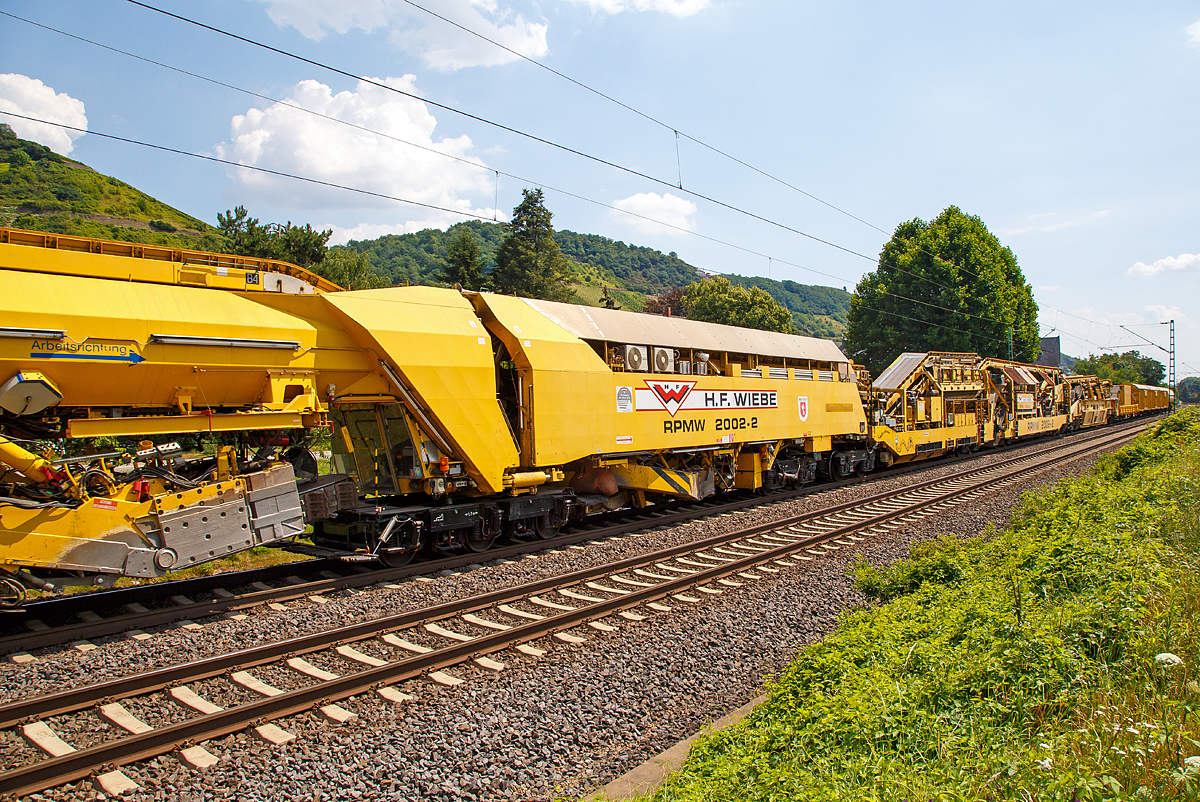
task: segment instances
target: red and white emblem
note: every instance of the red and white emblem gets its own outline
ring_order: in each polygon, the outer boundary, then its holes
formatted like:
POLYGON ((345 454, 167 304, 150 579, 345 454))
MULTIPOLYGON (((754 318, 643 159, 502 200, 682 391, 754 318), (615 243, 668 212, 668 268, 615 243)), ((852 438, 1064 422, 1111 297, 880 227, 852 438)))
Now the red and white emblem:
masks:
POLYGON ((673 418, 697 382, 693 381, 653 381, 647 380, 646 384, 652 391, 673 418))
POLYGON ((798 409, 799 419, 803 422, 807 421, 809 410, 808 396, 802 396, 798 398, 798 409))

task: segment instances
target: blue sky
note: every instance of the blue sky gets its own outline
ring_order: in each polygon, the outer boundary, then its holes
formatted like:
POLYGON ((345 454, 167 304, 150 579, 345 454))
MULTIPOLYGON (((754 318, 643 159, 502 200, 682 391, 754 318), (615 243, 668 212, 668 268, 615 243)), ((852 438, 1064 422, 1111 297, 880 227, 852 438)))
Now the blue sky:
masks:
MULTIPOLYGON (((289 104, 247 95, 0 16, 0 109, 500 220, 528 186, 543 186, 557 226, 672 251, 703 269, 853 288, 898 222, 931 217, 952 204, 980 217, 1015 252, 1041 308, 1042 333, 1061 333, 1067 354, 1139 347, 1139 336, 1167 345, 1167 317, 1177 320, 1179 376, 1200 374, 1200 138, 1200 3, 815 3, 736 0, 212 0, 202 3, 162 0, 152 4, 417 96, 419 100, 241 43, 120 0, 7 0, 0 10, 289 104), (431 16, 431 10, 642 112, 622 107, 431 16), (437 103, 595 157, 591 160, 424 102, 437 103), (357 129, 296 110, 294 105, 361 127, 357 129), (754 165, 756 173, 694 140, 754 165)), ((450 224, 468 217, 285 179, 6 118, 16 129, 208 222, 240 202, 259 218, 335 228, 335 242, 450 224)))

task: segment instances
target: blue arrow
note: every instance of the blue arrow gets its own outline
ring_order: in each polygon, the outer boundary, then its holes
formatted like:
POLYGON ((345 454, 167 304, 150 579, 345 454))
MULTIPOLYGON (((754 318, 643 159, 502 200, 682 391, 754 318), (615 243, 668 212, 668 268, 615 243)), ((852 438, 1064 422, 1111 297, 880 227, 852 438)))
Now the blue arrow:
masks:
POLYGON ((66 359, 79 360, 124 362, 132 365, 144 362, 145 358, 135 352, 131 351, 124 355, 94 355, 71 353, 31 353, 30 358, 53 359, 66 359))

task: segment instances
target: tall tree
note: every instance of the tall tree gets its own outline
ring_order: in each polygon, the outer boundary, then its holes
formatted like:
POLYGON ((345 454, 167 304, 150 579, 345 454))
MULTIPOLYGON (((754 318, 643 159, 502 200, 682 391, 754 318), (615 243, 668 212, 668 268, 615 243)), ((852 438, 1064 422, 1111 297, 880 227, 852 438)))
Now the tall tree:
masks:
POLYGON ((605 308, 618 310, 622 308, 620 304, 610 293, 608 287, 603 287, 600 302, 601 306, 605 308))
POLYGON ((313 266, 313 271, 347 290, 356 290, 380 288, 390 286, 390 282, 371 268, 368 254, 343 247, 337 247, 329 251, 325 259, 313 266))
POLYGON ((246 207, 239 205, 233 210, 217 214, 218 227, 227 241, 226 252, 260 258, 274 258, 275 249, 273 241, 265 226, 261 225, 259 219, 250 217, 246 207))
POLYGON ((543 193, 540 189, 523 190, 523 200, 514 210, 513 218, 507 225, 508 234, 496 254, 496 266, 489 278, 494 292, 555 301, 569 301, 574 295, 568 284, 570 274, 566 260, 553 236, 552 213, 545 207, 543 193))
POLYGON ((949 351, 975 352, 985 356, 1009 357, 1010 335, 1014 359, 1033 362, 1039 353, 1038 308, 1013 253, 990 232, 980 218, 963 213, 958 207, 950 206, 929 223, 918 218, 901 224, 880 254, 877 270, 862 277, 852 298, 845 341, 846 353, 877 376, 900 352, 949 351))
POLYGON ((465 226, 459 228, 446 245, 447 256, 439 277, 444 282, 471 290, 480 290, 484 283, 484 269, 486 262, 482 255, 479 244, 471 230, 465 226))
POLYGON ((323 260, 327 253, 327 243, 332 234, 332 229, 318 232, 309 225, 293 226, 290 221, 283 225, 274 223, 263 224, 256 218, 250 217, 246 207, 238 205, 234 210, 217 214, 218 226, 226 240, 225 252, 252 257, 278 259, 309 269, 323 260))
POLYGON ((1075 373, 1082 375, 1096 375, 1102 378, 1111 380, 1114 384, 1123 383, 1134 383, 1160 386, 1165 376, 1165 369, 1161 362, 1150 357, 1144 357, 1136 349, 1119 354, 1105 354, 1076 360, 1073 369, 1075 373))
POLYGON ((794 334, 798 333, 792 321, 792 314, 763 289, 756 287, 745 288, 733 284, 723 276, 712 276, 689 286, 682 299, 689 319, 699 320, 762 330, 794 334))
POLYGON ((1192 376, 1182 379, 1178 384, 1176 389, 1179 402, 1194 404, 1200 402, 1200 378, 1192 376))

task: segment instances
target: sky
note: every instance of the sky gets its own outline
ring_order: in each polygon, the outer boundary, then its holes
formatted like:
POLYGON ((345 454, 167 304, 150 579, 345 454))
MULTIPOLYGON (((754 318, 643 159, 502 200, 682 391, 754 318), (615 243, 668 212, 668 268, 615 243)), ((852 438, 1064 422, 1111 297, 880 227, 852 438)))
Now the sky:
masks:
POLYGON ((1200 374, 1200 8, 1197 2, 817 3, 794 0, 149 0, 147 4, 276 49, 269 50, 123 0, 4 0, 0 17, 0 110, 87 130, 75 131, 1 115, 16 131, 208 222, 240 203, 261 220, 329 227, 334 243, 449 225, 467 219, 505 220, 526 188, 542 187, 556 227, 657 248, 710 272, 763 276, 853 289, 899 223, 933 218, 951 204, 979 217, 1015 254, 1039 304, 1042 335, 1061 335, 1063 351, 1074 356, 1136 348, 1167 363, 1168 320, 1175 319, 1178 377, 1200 374), (101 137, 100 133, 174 149, 177 154, 101 137))

